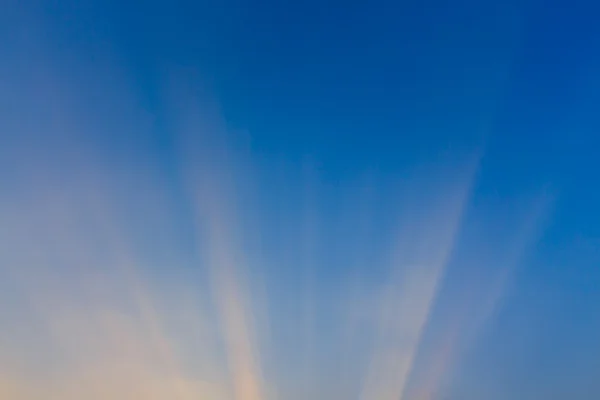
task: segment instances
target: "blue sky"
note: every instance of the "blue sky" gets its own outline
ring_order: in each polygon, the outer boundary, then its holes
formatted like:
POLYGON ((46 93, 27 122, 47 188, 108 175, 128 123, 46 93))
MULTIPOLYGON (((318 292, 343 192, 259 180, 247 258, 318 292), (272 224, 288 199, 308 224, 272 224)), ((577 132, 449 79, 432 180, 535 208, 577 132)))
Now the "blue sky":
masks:
POLYGON ((265 2, 224 0, 189 2, 8 2, 0 22, 0 183, 3 253, 0 260, 4 301, 0 321, 13 328, 0 336, 0 389, 19 400, 36 398, 36 388, 59 398, 128 398, 146 387, 148 396, 205 396, 220 400, 352 398, 364 400, 418 399, 595 398, 599 395, 600 275, 600 191, 595 186, 600 144, 600 31, 598 6, 586 1, 265 2), (82 370, 87 378, 75 393, 68 386, 82 370), (112 365, 130 365, 115 377, 112 365), (142 343, 129 353, 120 345, 142 343))

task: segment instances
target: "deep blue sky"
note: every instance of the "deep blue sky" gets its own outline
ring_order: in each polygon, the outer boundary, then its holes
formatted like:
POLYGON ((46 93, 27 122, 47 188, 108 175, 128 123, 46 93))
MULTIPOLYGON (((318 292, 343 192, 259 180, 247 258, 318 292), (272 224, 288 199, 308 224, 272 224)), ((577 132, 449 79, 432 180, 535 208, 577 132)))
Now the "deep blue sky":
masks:
POLYGON ((298 158, 312 153, 333 173, 355 172, 366 167, 395 170, 419 157, 435 158, 440 151, 485 143, 491 172, 501 174, 494 182, 548 182, 563 185, 593 176, 595 118, 597 49, 600 32, 594 21, 598 10, 590 2, 504 2, 470 1, 452 2, 303 2, 295 4, 272 2, 229 1, 225 2, 147 2, 143 4, 58 2, 43 5, 39 10, 49 23, 47 28, 56 45, 92 58, 108 52, 125 66, 149 111, 161 115, 161 80, 170 68, 192 69, 218 100, 229 125, 250 132, 256 152, 279 153, 298 158))
MULTIPOLYGON (((214 100, 234 142, 244 143, 250 160, 274 183, 263 192, 267 251, 283 254, 280 221, 300 224, 305 215, 294 215, 306 187, 306 167, 311 168, 322 236, 341 236, 354 245, 355 254, 336 246, 319 249, 316 291, 333 292, 349 258, 373 259, 378 247, 348 234, 343 219, 366 200, 374 209, 375 224, 385 230, 397 193, 394 184, 422 165, 444 166, 481 155, 462 233, 466 243, 481 245, 475 253, 501 264, 505 248, 492 242, 510 242, 513 227, 526 218, 528 207, 540 196, 548 200, 548 211, 515 276, 511 293, 476 349, 468 354, 447 399, 512 398, 592 399, 599 396, 600 322, 600 157, 600 6, 591 1, 363 1, 314 1, 284 2, 237 0, 182 2, 108 2, 55 1, 13 7, 12 21, 2 33, 8 54, 20 54, 18 44, 11 44, 12 32, 23 22, 44 40, 43 51, 51 56, 59 73, 78 81, 84 93, 93 75, 72 76, 67 59, 86 65, 117 64, 141 108, 152 116, 153 128, 145 134, 104 132, 98 141, 117 167, 137 157, 135 147, 144 142, 144 157, 167 175, 168 187, 177 192, 179 162, 175 135, 169 130, 166 83, 171 75, 188 74, 214 100), (483 238, 477 231, 485 224, 494 231, 483 238)), ((270 270, 278 285, 273 294, 283 302, 293 277, 270 270)), ((479 262, 459 245, 455 262, 460 264, 462 251, 468 265, 479 262)), ((365 269, 357 273, 367 280, 378 273, 365 269)), ((370 241, 384 240, 385 233, 374 233, 370 241)), ((181 241, 190 241, 181 222, 181 241)), ((324 343, 332 331, 323 327, 324 343)), ((185 220, 185 210, 174 212, 185 220)), ((280 344, 286 347, 291 339, 283 339, 280 344)))

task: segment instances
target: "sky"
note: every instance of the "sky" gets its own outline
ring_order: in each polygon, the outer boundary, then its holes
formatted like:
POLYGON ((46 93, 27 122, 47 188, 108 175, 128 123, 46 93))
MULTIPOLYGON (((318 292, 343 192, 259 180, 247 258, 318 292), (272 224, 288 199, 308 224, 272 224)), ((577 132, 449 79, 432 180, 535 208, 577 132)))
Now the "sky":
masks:
POLYGON ((595 399, 600 395, 600 212, 600 190, 595 186, 600 145, 600 24, 600 7, 591 1, 327 1, 284 2, 239 0, 161 1, 2 1, 0 17, 0 399, 174 399, 241 400, 354 399, 358 400, 595 399))

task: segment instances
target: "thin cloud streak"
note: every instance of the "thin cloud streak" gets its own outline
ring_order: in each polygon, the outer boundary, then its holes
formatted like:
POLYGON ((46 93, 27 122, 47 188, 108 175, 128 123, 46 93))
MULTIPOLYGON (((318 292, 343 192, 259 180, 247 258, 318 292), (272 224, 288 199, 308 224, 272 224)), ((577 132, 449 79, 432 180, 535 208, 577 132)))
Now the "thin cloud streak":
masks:
MULTIPOLYGON (((214 154, 194 154, 189 146, 183 155, 188 161, 185 173, 187 184, 195 201, 193 207, 197 223, 198 251, 205 254, 203 259, 207 264, 218 317, 221 325, 229 366, 231 383, 235 400, 265 400, 267 395, 260 360, 252 299, 246 293, 243 277, 248 267, 248 261, 244 256, 240 241, 240 228, 234 205, 236 199, 232 190, 235 181, 231 171, 235 166, 231 163, 215 162, 214 154), (193 162, 199 158, 203 160, 200 164, 193 162)), ((214 127, 208 130, 206 122, 196 117, 204 110, 193 110, 191 117, 179 117, 184 123, 183 139, 202 140, 210 136, 220 142, 223 138, 212 136, 219 130, 214 127)), ((215 151, 228 159, 226 152, 215 151)))
POLYGON ((457 234, 476 171, 476 167, 470 167, 457 187, 437 195, 442 199, 441 204, 434 203, 433 209, 419 208, 409 217, 415 221, 411 224, 403 225, 396 241, 395 256, 392 261, 392 278, 384 292, 381 308, 381 319, 379 323, 379 331, 361 396, 361 400, 397 400, 403 396, 429 315, 433 303, 457 234))
POLYGON ((442 384, 449 379, 453 368, 457 368, 461 354, 469 348, 483 332, 510 289, 511 282, 517 270, 522 263, 530 246, 538 239, 545 220, 551 208, 552 202, 552 196, 545 192, 538 197, 517 230, 508 247, 499 261, 491 260, 486 261, 492 264, 500 264, 499 272, 494 275, 489 281, 488 289, 478 298, 474 298, 473 294, 465 290, 464 300, 457 309, 452 311, 453 315, 449 326, 444 329, 441 342, 436 349, 433 360, 428 363, 427 372, 413 398, 420 400, 433 400, 442 394, 442 384))

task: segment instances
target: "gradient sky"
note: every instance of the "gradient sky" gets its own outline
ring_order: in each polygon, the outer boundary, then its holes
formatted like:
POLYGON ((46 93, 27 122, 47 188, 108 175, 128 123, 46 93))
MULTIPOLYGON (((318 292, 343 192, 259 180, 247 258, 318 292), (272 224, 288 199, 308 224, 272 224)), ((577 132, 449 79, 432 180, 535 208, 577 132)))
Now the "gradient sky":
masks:
POLYGON ((0 331, 0 389, 16 400, 40 398, 155 398, 260 399, 460 400, 481 399, 597 399, 600 392, 600 190, 597 184, 600 167, 600 6, 591 1, 445 1, 374 2, 144 1, 7 1, 0 6, 0 273, 0 331), (167 372, 154 369, 155 353, 167 372), (113 385, 122 392, 102 392, 113 385))

